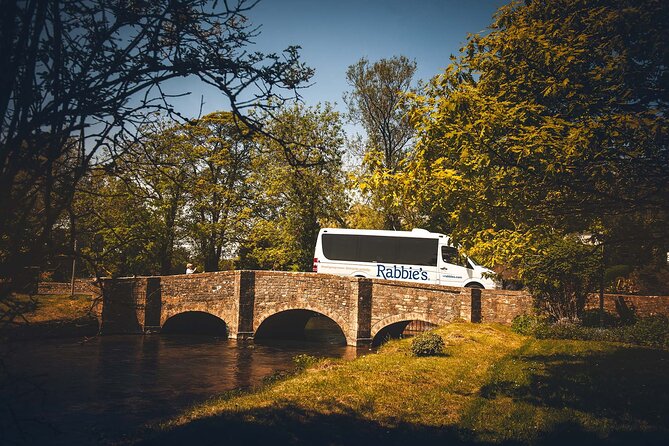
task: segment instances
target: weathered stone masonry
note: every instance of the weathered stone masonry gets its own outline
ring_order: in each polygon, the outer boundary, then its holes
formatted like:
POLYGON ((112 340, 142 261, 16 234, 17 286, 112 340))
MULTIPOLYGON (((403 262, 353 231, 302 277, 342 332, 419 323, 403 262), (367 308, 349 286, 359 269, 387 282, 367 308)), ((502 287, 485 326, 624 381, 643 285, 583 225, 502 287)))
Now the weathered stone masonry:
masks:
MULTIPOLYGON (((56 294, 69 295, 71 292, 71 284, 62 282, 48 282, 38 282, 37 287, 37 294, 56 294)), ((75 294, 90 295, 99 295, 99 287, 94 279, 77 279, 75 282, 75 294)))
POLYGON ((403 321, 420 320, 439 325, 456 320, 475 321, 509 322, 512 313, 519 314, 530 309, 531 300, 521 300, 522 304, 511 302, 513 292, 506 292, 507 300, 497 302, 493 295, 482 298, 479 290, 406 282, 336 276, 319 274, 266 271, 230 271, 187 275, 109 279, 103 280, 104 308, 102 314, 102 332, 107 333, 139 333, 158 329, 171 317, 187 311, 197 311, 209 313, 225 321, 230 338, 252 338, 262 323, 272 316, 288 310, 309 310, 325 315, 339 325, 349 345, 367 345, 385 327, 403 321), (496 306, 492 311, 487 308, 488 300, 496 306), (512 310, 505 311, 506 306, 511 306, 512 310), (484 318, 482 309, 486 310, 484 318))
MULTIPOLYGON (((419 320, 439 325, 458 320, 509 324, 516 315, 532 312, 532 298, 527 292, 500 290, 480 290, 407 282, 347 277, 320 274, 265 271, 227 271, 187 275, 104 279, 99 284, 89 280, 76 281, 75 291, 99 297, 102 288, 103 304, 96 307, 103 333, 141 333, 160 330, 168 319, 181 313, 196 311, 208 313, 218 317, 226 323, 229 337, 239 339, 252 338, 262 323, 272 316, 288 310, 308 310, 323 314, 336 322, 342 330, 349 345, 365 345, 385 328, 402 321, 419 320)), ((623 307, 641 316, 657 314, 669 315, 669 296, 631 296, 605 295, 605 309, 613 314, 623 307)), ((70 294, 70 284, 44 282, 39 284, 40 294, 70 294)), ((587 308, 598 308, 598 296, 591 296, 587 304, 587 308)))

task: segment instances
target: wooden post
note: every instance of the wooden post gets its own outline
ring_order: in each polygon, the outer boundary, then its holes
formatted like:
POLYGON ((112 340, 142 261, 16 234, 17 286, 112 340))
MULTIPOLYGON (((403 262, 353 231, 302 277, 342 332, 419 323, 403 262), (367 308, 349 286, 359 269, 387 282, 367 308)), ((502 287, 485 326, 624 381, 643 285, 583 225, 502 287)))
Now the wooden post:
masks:
POLYGON ((74 240, 73 249, 72 271, 71 280, 71 296, 73 297, 75 293, 75 281, 76 261, 77 243, 76 239, 74 240))
POLYGON ((599 294, 599 309, 600 327, 604 327, 604 299, 605 277, 605 268, 606 264, 604 254, 605 256, 605 246, 603 242, 601 245, 601 264, 599 294))

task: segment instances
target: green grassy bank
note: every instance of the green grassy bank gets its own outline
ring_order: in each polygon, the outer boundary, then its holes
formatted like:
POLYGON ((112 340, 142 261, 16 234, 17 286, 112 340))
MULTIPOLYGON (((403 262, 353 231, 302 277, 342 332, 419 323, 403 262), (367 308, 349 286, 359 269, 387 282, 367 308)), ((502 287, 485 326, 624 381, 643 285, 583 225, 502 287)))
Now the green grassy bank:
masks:
POLYGON ((196 441, 206 444, 420 444, 669 444, 669 384, 666 379, 669 351, 592 341, 540 340, 519 335, 502 326, 458 323, 437 330, 447 343, 446 354, 439 357, 416 358, 409 355, 410 340, 390 342, 379 352, 348 362, 325 360, 295 376, 247 394, 230 394, 198 407, 148 433, 142 444, 185 444, 196 441))
POLYGON ((11 339, 26 339, 77 336, 94 336, 98 330, 98 322, 95 316, 91 313, 92 299, 90 295, 78 295, 73 296, 65 295, 13 295, 10 299, 0 302, 0 312, 3 316, 0 326, 0 334, 11 339))

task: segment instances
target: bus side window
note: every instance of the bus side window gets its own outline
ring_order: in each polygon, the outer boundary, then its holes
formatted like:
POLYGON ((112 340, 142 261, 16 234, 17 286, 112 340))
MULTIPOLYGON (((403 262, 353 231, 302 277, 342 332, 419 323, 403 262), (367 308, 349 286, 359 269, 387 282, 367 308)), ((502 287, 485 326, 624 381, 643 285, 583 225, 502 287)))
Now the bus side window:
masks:
POLYGON ((465 257, 460 254, 456 248, 447 246, 442 246, 442 258, 444 262, 464 267, 471 268, 468 263, 465 257))

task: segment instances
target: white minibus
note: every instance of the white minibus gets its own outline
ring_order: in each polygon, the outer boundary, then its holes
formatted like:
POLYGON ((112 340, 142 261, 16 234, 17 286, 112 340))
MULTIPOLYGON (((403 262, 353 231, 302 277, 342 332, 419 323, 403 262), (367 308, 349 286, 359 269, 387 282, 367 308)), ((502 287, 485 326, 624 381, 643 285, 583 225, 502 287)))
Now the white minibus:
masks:
POLYGON ((421 229, 410 231, 367 230, 324 228, 319 232, 315 250, 313 268, 314 272, 356 277, 377 278, 476 288, 497 288, 496 282, 487 275, 493 273, 490 269, 480 266, 452 246, 448 236, 421 229))

